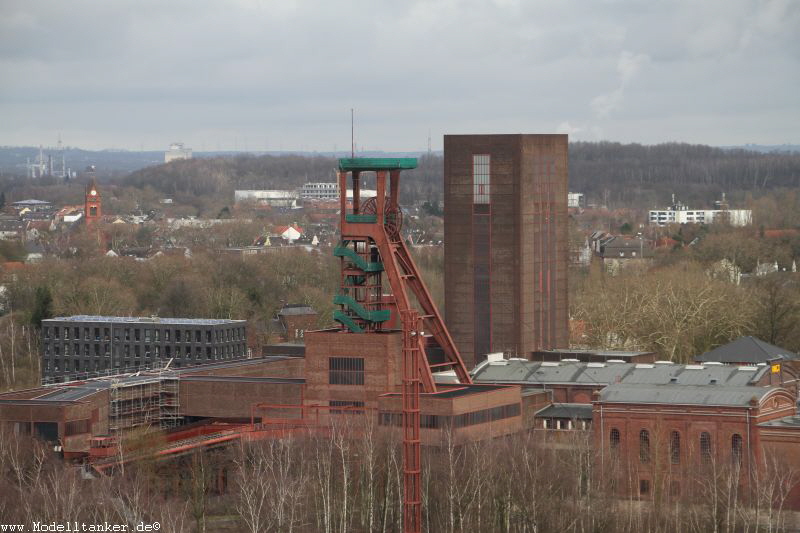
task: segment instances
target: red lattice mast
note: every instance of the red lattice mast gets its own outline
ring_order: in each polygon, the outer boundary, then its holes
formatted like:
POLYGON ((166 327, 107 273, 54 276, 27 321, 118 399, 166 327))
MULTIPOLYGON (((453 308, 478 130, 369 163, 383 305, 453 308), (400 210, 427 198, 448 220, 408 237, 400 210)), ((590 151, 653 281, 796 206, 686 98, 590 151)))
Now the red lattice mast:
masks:
POLYGON ((341 239, 333 254, 341 258, 341 289, 334 302, 342 307, 334 313, 334 319, 347 331, 368 334, 396 327, 396 313, 400 318, 403 335, 402 366, 404 497, 404 533, 420 533, 421 526, 420 392, 432 393, 438 390, 432 374, 442 371, 453 371, 461 384, 470 384, 471 379, 455 345, 409 252, 401 233, 403 216, 398 200, 401 170, 416 168, 416 158, 353 158, 339 160, 340 223, 341 239), (375 173, 377 196, 361 201, 361 175, 366 172, 375 173), (347 200, 348 174, 352 183, 352 203, 347 200), (384 293, 384 275, 391 293, 384 293))

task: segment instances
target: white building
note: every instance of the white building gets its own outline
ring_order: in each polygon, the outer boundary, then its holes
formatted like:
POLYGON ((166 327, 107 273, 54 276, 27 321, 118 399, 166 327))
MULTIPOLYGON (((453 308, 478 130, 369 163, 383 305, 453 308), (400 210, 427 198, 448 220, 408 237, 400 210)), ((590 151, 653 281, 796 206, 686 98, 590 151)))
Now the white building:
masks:
POLYGON ((584 193, 578 193, 568 192, 568 208, 580 208, 584 207, 585 203, 584 198, 584 193))
POLYGON ((261 205, 267 205, 273 207, 288 207, 292 208, 297 207, 298 194, 294 191, 274 190, 235 190, 234 197, 235 204, 249 202, 261 205))
POLYGON ((192 149, 184 147, 184 143, 171 143, 169 150, 165 151, 164 160, 166 164, 174 160, 191 159, 192 157, 192 149))
POLYGON ((733 226, 744 226, 752 224, 752 211, 747 209, 729 209, 723 192, 722 201, 715 201, 715 209, 692 209, 679 202, 675 202, 673 194, 673 205, 663 210, 649 210, 649 223, 653 225, 664 226, 672 224, 702 223, 706 224, 726 222, 733 226))
POLYGON ((298 191, 299 197, 305 199, 330 200, 338 199, 339 193, 338 184, 334 182, 318 182, 314 183, 305 183, 298 191))
MULTIPOLYGON (((300 188, 297 192, 298 197, 304 199, 327 200, 337 200, 339 197, 338 183, 332 182, 328 183, 324 182, 318 183, 307 183, 300 188)), ((363 189, 360 189, 360 198, 368 198, 377 196, 377 190, 363 189)), ((351 199, 353 195, 352 190, 347 189, 347 198, 351 199)))

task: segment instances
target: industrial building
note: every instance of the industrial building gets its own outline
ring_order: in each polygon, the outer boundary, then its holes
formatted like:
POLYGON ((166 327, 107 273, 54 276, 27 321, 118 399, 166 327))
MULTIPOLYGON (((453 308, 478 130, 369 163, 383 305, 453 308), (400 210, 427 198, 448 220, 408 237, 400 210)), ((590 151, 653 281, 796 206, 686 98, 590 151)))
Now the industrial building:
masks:
POLYGON ((80 315, 42 320, 42 371, 44 379, 57 381, 78 377, 88 377, 96 374, 157 367, 171 359, 171 367, 179 368, 207 362, 240 358, 247 356, 246 335, 246 321, 240 320, 93 316, 80 315))
MULTIPOLYGON (((561 213, 566 211, 566 136, 489 136, 480 147, 470 139, 446 138, 446 174, 458 177, 465 163, 470 180, 450 179, 451 194, 469 197, 465 213, 455 199, 447 216, 466 217, 465 230, 453 236, 457 253, 470 269, 447 283, 461 283, 466 306, 450 292, 454 308, 469 307, 467 318, 478 318, 477 303, 495 303, 502 294, 526 310, 513 312, 508 302, 500 302, 503 313, 489 315, 489 334, 460 330, 474 356, 498 345, 504 348, 481 359, 471 372, 437 309, 402 236, 403 214, 398 202, 402 171, 416 167, 413 159, 340 159, 337 188, 354 194, 339 194, 340 239, 332 252, 339 260, 339 288, 333 302, 335 327, 310 330, 316 318, 308 307, 285 307, 276 318, 287 342, 266 348, 262 357, 244 359, 246 333, 243 321, 76 316, 42 321, 44 362, 60 372, 103 368, 120 371, 111 376, 89 378, 0 394, 0 422, 16 431, 49 440, 65 458, 83 462, 100 473, 139 456, 117 452, 131 430, 163 429, 163 441, 146 456, 163 459, 232 442, 325 433, 337 421, 360 417, 403 439, 404 531, 421 531, 421 447, 497 438, 525 431, 545 436, 574 431, 591 432, 600 471, 619 477, 618 494, 650 499, 668 467, 678 490, 692 466, 709 455, 730 458, 753 470, 770 450, 788 454, 800 465, 795 449, 800 443, 800 419, 796 417, 797 369, 792 359, 726 366, 716 360, 690 366, 655 360, 649 352, 596 352, 566 349, 566 250, 561 258, 561 213), (374 177, 378 195, 364 199, 360 186, 365 176, 374 177), (490 280, 490 292, 475 294, 477 282, 490 280), (530 329, 512 325, 511 320, 530 321, 530 329), (495 229, 515 234, 492 240, 495 229), (472 241, 485 237, 482 247, 476 253, 472 241), (506 278, 495 278, 495 261, 506 278), (535 202, 516 200, 523 195, 534 196, 535 202)), ((799 488, 787 505, 800 508, 799 488)), ((749 342, 740 352, 755 349, 749 342)))
POLYGON ((447 325, 464 360, 471 366, 485 359, 489 352, 503 352, 524 358, 534 350, 566 347, 568 343, 567 267, 569 255, 567 242, 568 140, 566 135, 521 135, 448 135, 444 136, 445 274, 445 308, 447 325))
POLYGON ((164 162, 167 163, 177 160, 192 159, 192 149, 188 147, 185 147, 183 143, 176 142, 171 144, 169 148, 164 154, 164 162))

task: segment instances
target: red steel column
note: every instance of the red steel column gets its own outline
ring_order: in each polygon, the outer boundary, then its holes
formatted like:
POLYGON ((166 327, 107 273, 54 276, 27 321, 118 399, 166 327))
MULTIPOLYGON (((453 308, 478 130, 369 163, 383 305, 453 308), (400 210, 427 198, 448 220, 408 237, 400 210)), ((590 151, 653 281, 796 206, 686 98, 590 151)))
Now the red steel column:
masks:
POLYGON ((421 382, 419 370, 419 359, 420 355, 418 337, 421 325, 419 315, 416 309, 406 309, 402 311, 403 339, 403 384, 402 391, 403 413, 403 464, 404 468, 403 533, 421 533, 421 462, 420 439, 420 398, 421 382))

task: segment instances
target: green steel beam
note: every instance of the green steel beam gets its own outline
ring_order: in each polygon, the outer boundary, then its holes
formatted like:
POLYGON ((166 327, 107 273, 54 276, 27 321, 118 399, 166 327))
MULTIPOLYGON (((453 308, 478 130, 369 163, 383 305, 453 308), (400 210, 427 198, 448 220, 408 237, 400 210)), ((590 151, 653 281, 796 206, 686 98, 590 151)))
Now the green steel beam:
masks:
POLYGON ((391 170, 405 170, 417 168, 417 158, 341 158, 339 161, 339 171, 368 171, 391 170))

